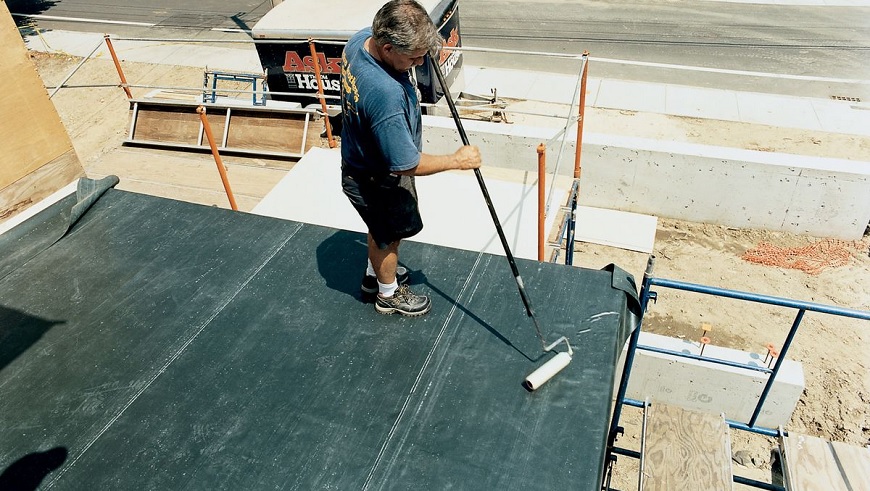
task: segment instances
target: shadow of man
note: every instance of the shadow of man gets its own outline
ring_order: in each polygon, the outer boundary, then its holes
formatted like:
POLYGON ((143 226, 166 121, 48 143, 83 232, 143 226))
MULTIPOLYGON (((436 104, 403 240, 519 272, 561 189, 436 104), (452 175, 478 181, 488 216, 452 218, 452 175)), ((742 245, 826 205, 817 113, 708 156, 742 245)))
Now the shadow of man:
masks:
POLYGON ((39 340, 49 329, 58 324, 62 324, 62 321, 52 321, 33 316, 8 307, 0 306, 0 371, 7 366, 39 340))
POLYGON ((10 491, 33 491, 39 488, 42 482, 49 474, 63 465, 68 455, 67 449, 63 447, 57 447, 43 452, 36 452, 26 455, 12 464, 0 474, 0 489, 10 491))
POLYGON ((360 291, 360 283, 365 272, 367 253, 366 235, 356 232, 338 230, 319 244, 316 249, 316 256, 318 272, 325 281, 328 288, 350 295, 359 300, 364 300, 360 291))

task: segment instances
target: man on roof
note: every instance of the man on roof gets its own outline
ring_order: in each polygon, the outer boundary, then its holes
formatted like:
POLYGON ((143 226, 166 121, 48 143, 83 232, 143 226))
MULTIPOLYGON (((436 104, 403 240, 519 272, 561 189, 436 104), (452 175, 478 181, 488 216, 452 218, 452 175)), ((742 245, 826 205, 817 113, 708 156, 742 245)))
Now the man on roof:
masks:
POLYGON ((424 63, 426 56, 437 52, 443 41, 424 7, 413 0, 390 0, 378 11, 370 28, 363 29, 350 38, 343 52, 341 73, 343 117, 342 138, 342 186, 344 192, 367 226, 368 262, 361 289, 366 294, 375 295, 375 310, 381 314, 424 315, 432 308, 429 296, 414 294, 407 284, 408 270, 398 265, 400 240, 419 234, 423 226, 418 207, 415 178, 450 170, 472 170, 481 166, 479 150, 473 146, 462 146, 452 154, 434 155, 422 153, 422 116, 411 69, 424 63))

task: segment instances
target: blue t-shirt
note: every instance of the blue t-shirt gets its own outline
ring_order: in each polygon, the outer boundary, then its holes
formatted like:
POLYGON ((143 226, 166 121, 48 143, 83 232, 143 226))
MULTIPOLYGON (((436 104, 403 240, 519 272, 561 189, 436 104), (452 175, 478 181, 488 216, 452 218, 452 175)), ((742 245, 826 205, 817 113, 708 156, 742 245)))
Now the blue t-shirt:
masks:
POLYGON ((398 172, 412 169, 418 165, 422 148, 422 120, 415 88, 408 72, 400 73, 379 62, 365 50, 364 43, 371 35, 371 28, 365 28, 350 38, 343 52, 341 73, 343 120, 341 150, 343 162, 354 168, 374 173, 398 172))

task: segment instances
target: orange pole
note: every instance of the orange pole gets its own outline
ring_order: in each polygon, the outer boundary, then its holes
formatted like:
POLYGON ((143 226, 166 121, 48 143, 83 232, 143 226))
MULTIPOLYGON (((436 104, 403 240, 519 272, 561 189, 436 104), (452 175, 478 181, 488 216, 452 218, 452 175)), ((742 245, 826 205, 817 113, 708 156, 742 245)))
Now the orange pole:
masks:
POLYGON ((701 347, 700 351, 699 356, 703 356, 703 353, 706 346, 711 341, 709 337, 704 336, 700 339, 701 347))
POLYGON ((114 64, 119 75, 123 90, 124 90, 128 99, 132 99, 132 95, 130 90, 127 84, 127 81, 120 64, 115 51, 109 35, 105 34, 104 38, 107 46, 114 62, 114 64))
POLYGON ((318 58, 313 38, 309 38, 309 43, 314 65, 316 80, 317 78, 318 91, 319 97, 324 115, 326 132, 327 132, 328 144, 330 148, 336 148, 336 143, 332 135, 332 131, 327 110, 327 106, 324 95, 323 84, 321 76, 321 72, 318 58))
POLYGON ((537 147, 538 159, 538 261, 544 261, 545 221, 545 186, 546 164, 546 147, 543 142, 537 147))
POLYGON ((579 113, 576 148, 575 155, 575 163, 574 178, 577 179, 581 177, 581 154, 583 129, 585 109, 586 91, 588 68, 588 51, 584 51, 583 56, 583 69, 581 79, 581 85, 579 107, 579 113))
POLYGON ((238 209, 230 185, 227 175, 226 170, 218 151, 211 128, 206 115, 206 108, 201 105, 196 110, 200 117, 200 118, 220 175, 224 187, 232 209, 236 212, 238 209))

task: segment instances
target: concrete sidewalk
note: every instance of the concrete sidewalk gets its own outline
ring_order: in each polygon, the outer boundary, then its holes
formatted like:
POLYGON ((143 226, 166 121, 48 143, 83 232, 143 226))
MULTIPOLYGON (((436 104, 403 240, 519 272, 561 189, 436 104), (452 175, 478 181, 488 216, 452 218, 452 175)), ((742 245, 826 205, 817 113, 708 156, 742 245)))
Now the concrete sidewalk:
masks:
MULTIPOLYGON (((588 78, 586 105, 591 107, 681 116, 714 120, 731 121, 843 134, 870 136, 870 106, 843 101, 695 87, 680 85, 594 78, 588 78)), ((120 59, 124 61, 201 67, 258 73, 263 72, 256 52, 249 41, 218 46, 180 42, 115 40, 113 44, 120 59)), ((496 86, 499 96, 560 104, 571 104, 578 81, 576 76, 465 66, 465 92, 486 95, 496 86)), ((64 31, 50 31, 25 38, 26 45, 31 50, 80 56, 109 59, 109 54, 99 34, 64 31)))

